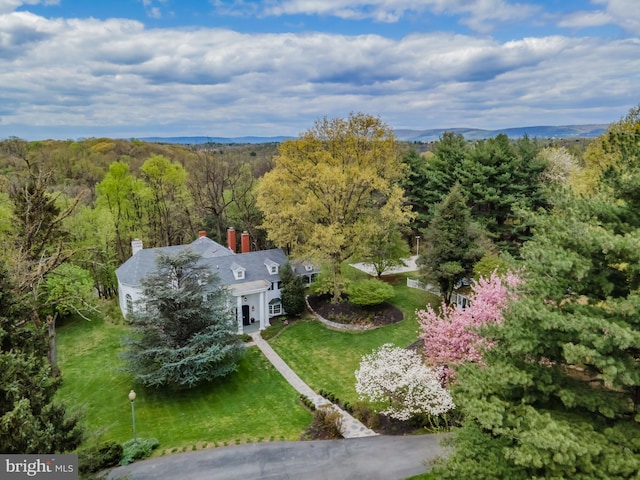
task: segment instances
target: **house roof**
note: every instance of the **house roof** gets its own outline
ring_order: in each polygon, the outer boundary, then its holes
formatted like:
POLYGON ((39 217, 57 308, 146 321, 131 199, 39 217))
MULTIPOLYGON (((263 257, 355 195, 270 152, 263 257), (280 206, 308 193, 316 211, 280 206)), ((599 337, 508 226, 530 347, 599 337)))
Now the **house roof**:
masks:
POLYGON ((295 260, 290 262, 294 272, 299 275, 305 275, 316 274, 321 272, 321 270, 316 264, 305 260, 301 261, 299 260, 295 260), (307 267, 310 267, 310 270, 307 270, 307 267))
MULTIPOLYGON (((218 275, 222 285, 231 286, 261 281, 271 282, 280 280, 279 274, 271 274, 265 263, 269 261, 282 265, 288 260, 282 249, 274 249, 243 253, 236 253, 206 237, 201 237, 190 244, 184 245, 143 249, 137 252, 115 271, 120 283, 130 286, 140 286, 143 279, 155 271, 157 254, 174 254, 189 248, 203 256, 202 262, 210 268, 211 272, 218 275), (242 267, 245 271, 244 279, 236 280, 232 268, 242 267)), ((235 287, 231 290, 240 292, 241 288, 235 287)))

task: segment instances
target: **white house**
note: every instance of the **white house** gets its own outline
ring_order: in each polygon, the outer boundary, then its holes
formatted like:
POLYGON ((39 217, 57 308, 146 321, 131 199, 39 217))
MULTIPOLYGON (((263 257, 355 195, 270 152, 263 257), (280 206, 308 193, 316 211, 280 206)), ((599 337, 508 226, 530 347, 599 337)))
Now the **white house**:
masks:
MULTIPOLYGON (((279 270, 288 260, 282 249, 274 249, 259 251, 250 251, 249 233, 243 232, 241 236, 241 252, 236 254, 236 231, 232 227, 227 231, 228 248, 208 238, 204 231, 199 232, 199 237, 191 244, 147 249, 142 248, 142 242, 135 239, 132 243, 133 255, 116 270, 118 285, 120 308, 125 316, 135 308, 135 304, 142 296, 141 281, 156 269, 156 258, 159 253, 172 254, 188 248, 202 256, 203 260, 210 269, 218 275, 221 284, 227 288, 234 300, 238 325, 238 332, 243 334, 245 327, 256 326, 261 330, 269 326, 269 318, 284 314, 280 296, 280 282, 279 270)), ((294 270, 309 282, 318 272, 311 263, 294 264, 294 270)))

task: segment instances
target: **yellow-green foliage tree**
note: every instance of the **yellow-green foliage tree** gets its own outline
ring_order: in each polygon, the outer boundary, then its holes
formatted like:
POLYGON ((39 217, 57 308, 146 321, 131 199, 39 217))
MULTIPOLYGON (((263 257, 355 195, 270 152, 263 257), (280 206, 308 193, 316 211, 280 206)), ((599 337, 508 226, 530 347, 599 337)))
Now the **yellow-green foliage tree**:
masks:
POLYGON ((298 138, 281 143, 275 162, 275 168, 264 176, 258 187, 257 203, 264 215, 263 227, 267 232, 268 238, 278 246, 292 250, 294 256, 301 258, 312 258, 329 264, 332 278, 334 302, 341 299, 341 263, 364 250, 367 244, 366 239, 384 222, 391 230, 407 223, 412 216, 405 203, 404 193, 398 182, 403 178, 404 172, 397 141, 391 129, 378 118, 360 113, 352 114, 348 118, 322 119, 317 121, 313 127, 298 138))
POLYGON ((637 160, 637 148, 640 137, 640 105, 630 109, 628 114, 621 120, 610 125, 604 134, 594 140, 588 147, 584 154, 582 168, 574 171, 571 177, 570 182, 575 193, 590 196, 594 195, 602 185, 599 181, 608 176, 614 176, 629 170, 637 160))

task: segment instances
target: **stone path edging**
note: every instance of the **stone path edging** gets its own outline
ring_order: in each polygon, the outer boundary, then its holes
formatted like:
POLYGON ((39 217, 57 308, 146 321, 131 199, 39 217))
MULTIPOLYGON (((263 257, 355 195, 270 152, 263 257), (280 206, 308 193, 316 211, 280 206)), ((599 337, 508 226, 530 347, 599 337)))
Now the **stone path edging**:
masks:
POLYGON ((343 324, 331 321, 326 319, 316 312, 312 308, 308 300, 308 295, 305 298, 306 305, 310 312, 322 323, 329 327, 337 330, 348 331, 364 331, 373 329, 378 327, 371 325, 361 325, 343 324))
POLYGON ((297 391, 311 400, 316 408, 323 407, 328 407, 338 412, 342 417, 342 433, 345 438, 358 438, 379 435, 364 425, 347 412, 343 410, 312 390, 284 361, 262 337, 258 332, 251 335, 255 344, 272 364, 297 391))

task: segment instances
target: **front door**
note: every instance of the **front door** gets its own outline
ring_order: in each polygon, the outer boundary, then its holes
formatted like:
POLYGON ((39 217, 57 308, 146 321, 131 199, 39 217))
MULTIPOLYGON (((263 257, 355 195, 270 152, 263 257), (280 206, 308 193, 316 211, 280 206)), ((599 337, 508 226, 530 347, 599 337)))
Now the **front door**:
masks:
POLYGON ((248 305, 243 305, 242 308, 242 313, 243 325, 245 326, 250 325, 250 310, 248 305))

